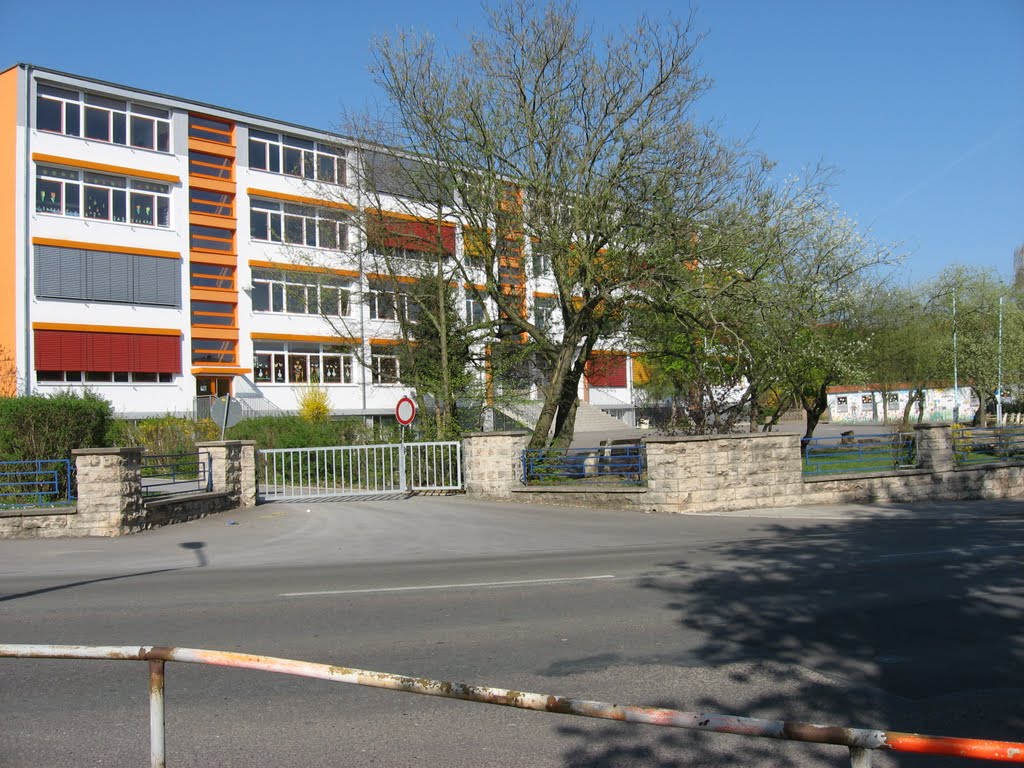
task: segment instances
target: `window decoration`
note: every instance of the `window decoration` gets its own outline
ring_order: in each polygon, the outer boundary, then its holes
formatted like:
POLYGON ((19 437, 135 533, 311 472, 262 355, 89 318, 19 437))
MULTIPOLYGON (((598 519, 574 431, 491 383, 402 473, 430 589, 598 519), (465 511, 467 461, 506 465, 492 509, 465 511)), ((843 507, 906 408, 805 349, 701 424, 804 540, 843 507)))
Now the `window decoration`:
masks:
POLYGON ((36 172, 36 212, 110 221, 145 226, 170 228, 170 185, 87 171, 72 170, 39 165, 36 172))
POLYGON ((282 342, 254 341, 254 380, 259 383, 294 384, 316 383, 333 384, 353 384, 355 356, 351 345, 323 344, 294 341, 282 342))

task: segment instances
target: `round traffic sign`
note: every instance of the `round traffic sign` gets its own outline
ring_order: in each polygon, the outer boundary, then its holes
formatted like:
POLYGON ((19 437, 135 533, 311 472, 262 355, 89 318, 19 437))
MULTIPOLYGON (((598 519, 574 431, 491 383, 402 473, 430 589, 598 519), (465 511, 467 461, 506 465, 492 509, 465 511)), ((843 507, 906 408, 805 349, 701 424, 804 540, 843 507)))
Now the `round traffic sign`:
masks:
POLYGON ((402 397, 395 406, 395 416, 397 421, 403 426, 407 426, 412 423, 416 415, 416 404, 410 397, 402 397))

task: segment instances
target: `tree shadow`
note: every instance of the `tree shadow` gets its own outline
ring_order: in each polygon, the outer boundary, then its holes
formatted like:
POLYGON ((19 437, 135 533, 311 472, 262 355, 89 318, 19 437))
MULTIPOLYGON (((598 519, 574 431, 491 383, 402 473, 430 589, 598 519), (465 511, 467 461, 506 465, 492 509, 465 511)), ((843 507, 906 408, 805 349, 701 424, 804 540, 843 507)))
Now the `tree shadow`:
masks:
MULTIPOLYGON (((664 564, 641 581, 640 588, 664 594, 666 608, 678 614, 679 652, 658 659, 603 657, 561 661, 556 667, 570 672, 620 664, 672 664, 673 656, 716 671, 717 688, 705 689, 700 697, 660 704, 681 709, 943 735, 1021 741, 1024 735, 1024 520, 916 519, 909 504, 885 518, 824 522, 799 529, 767 522, 757 537, 708 546, 717 559, 711 568, 682 560, 664 564)), ((574 742, 563 755, 566 767, 741 765, 850 765, 845 749, 668 730, 637 743, 637 732, 615 726, 582 730, 573 726, 560 731, 574 742)), ((973 761, 875 753, 873 765, 968 765, 973 761)))

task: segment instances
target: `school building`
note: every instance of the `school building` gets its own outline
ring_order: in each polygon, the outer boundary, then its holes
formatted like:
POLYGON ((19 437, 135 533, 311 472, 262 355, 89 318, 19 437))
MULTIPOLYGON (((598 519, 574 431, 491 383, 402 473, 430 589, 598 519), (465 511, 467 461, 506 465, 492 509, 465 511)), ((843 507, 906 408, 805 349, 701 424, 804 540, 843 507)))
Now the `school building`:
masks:
MULTIPOLYGON (((0 73, 0 352, 13 362, 5 393, 43 394, 86 387, 110 400, 119 414, 129 417, 194 412, 198 399, 231 394, 255 410, 295 411, 299 389, 315 381, 327 389, 335 414, 387 415, 409 390, 403 383, 395 346, 400 340, 397 297, 373 257, 374 244, 344 217, 359 202, 354 182, 371 149, 343 136, 220 107, 20 63, 0 73)), ((604 353, 580 387, 583 400, 628 418, 633 410, 634 361, 626 354, 604 353)), ((552 276, 526 257, 517 277, 535 322, 560 323, 552 276)), ((412 275, 421 223, 398 211, 380 247, 406 249, 412 275)), ((461 259, 464 239, 458 221, 442 228, 439 247, 461 259)), ((478 320, 485 308, 461 285, 459 306, 468 318, 478 320)))

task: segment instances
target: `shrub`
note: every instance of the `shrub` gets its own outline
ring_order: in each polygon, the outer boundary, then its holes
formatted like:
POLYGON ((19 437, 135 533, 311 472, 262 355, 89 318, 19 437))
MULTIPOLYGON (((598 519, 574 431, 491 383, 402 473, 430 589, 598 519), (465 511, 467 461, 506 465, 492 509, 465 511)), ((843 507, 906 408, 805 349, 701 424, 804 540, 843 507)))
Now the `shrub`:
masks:
POLYGON ((147 418, 134 424, 124 421, 118 422, 116 427, 111 430, 112 443, 119 446, 143 446, 149 454, 160 455, 191 453, 195 452, 195 442, 218 439, 220 434, 219 426, 209 419, 194 421, 189 418, 167 415, 161 417, 147 418))
POLYGON ((373 443, 373 432, 357 417, 334 420, 312 421, 293 415, 246 419, 228 429, 226 437, 233 439, 254 440, 260 449, 311 447, 373 443))
POLYGON ((5 460, 71 459, 71 450, 79 448, 105 447, 113 416, 111 402, 87 390, 83 394, 67 391, 48 396, 35 396, 0 398, 0 455, 5 460))
POLYGON ((315 384, 297 389, 297 399, 299 416, 307 421, 314 422, 326 422, 330 416, 330 398, 326 389, 315 384))

